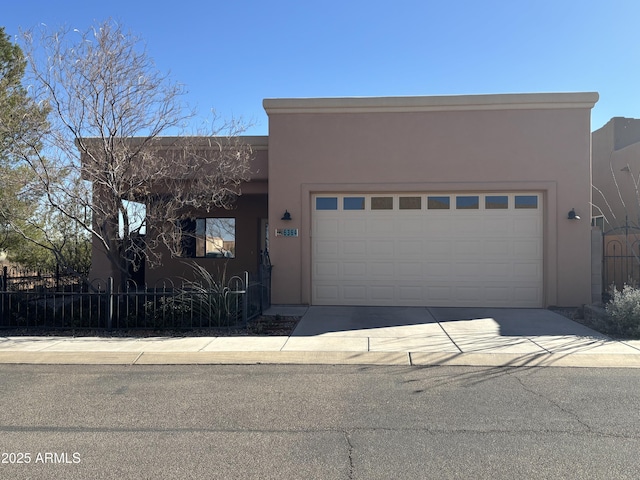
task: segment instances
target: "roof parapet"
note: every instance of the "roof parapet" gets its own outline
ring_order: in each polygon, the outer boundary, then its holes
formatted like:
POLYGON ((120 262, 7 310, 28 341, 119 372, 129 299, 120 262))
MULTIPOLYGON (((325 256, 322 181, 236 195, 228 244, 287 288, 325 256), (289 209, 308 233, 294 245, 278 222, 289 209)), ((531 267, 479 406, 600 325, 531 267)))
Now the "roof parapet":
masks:
POLYGON ((263 106, 268 115, 287 113, 356 113, 379 112, 418 112, 441 111, 486 110, 592 108, 599 99, 599 94, 595 92, 577 92, 573 93, 537 93, 437 96, 375 97, 300 98, 264 99, 263 106))

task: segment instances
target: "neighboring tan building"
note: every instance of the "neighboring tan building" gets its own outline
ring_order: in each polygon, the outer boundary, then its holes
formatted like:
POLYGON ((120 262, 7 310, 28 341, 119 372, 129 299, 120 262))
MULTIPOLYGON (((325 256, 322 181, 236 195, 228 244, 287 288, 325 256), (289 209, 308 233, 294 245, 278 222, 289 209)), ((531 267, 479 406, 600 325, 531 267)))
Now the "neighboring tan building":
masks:
POLYGON ((640 199, 638 190, 640 179, 640 120, 620 117, 614 117, 601 128, 592 133, 592 163, 593 201, 594 207, 592 212, 594 217, 603 217, 603 229, 607 231, 618 228, 623 228, 628 225, 636 228, 640 227, 640 199))
POLYGON ((593 199, 592 222, 602 228, 604 233, 603 248, 603 286, 608 290, 613 283, 620 290, 625 283, 640 284, 640 120, 631 118, 615 117, 592 134, 592 171, 593 199))
MULTIPOLYGON (((214 271, 225 263, 230 271, 257 270, 261 250, 268 247, 272 264, 272 304, 526 307, 575 306, 591 302, 591 243, 589 215, 591 208, 591 110, 599 96, 595 93, 556 93, 415 97, 281 99, 263 100, 269 119, 269 137, 250 137, 252 144, 259 146, 254 179, 247 184, 234 210, 209 213, 194 212, 196 228, 211 230, 213 254, 202 253, 194 260, 214 271), (583 220, 568 219, 572 209, 583 220)), ((149 286, 165 277, 178 277, 185 273, 184 259, 168 259, 162 267, 145 271, 149 286)), ((93 275, 101 275, 100 254, 96 251, 93 275)))

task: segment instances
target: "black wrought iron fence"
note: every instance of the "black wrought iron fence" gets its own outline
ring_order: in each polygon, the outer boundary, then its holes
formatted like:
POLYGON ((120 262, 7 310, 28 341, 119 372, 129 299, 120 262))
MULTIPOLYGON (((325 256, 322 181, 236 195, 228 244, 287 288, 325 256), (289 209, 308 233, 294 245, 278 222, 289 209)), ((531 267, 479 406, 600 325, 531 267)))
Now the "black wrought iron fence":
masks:
MULTIPOLYGON (((59 292, 82 291, 83 287, 85 286, 81 276, 76 272, 70 272, 58 264, 53 270, 35 270, 17 266, 3 266, 0 270, 0 291, 15 291, 54 290, 59 292)), ((86 278, 86 272, 80 272, 85 274, 86 278)))
POLYGON ((628 226, 611 230, 603 234, 603 287, 606 291, 614 285, 616 289, 621 290, 625 284, 640 285, 640 229, 633 227, 628 226))
POLYGON ((244 327, 253 318, 259 315, 269 306, 271 271, 271 266, 263 266, 257 275, 246 274, 232 277, 224 288, 214 290, 197 288, 192 284, 183 284, 177 288, 169 281, 156 288, 138 288, 134 285, 125 292, 114 291, 113 281, 92 286, 84 291, 59 291, 55 289, 8 289, 4 280, 0 287, 0 327, 6 328, 85 329, 195 329, 244 327))
POLYGON ((105 300, 102 294, 94 292, 91 293, 13 290, 15 291, 0 291, 0 327, 27 328, 41 327, 52 328, 106 328, 106 322, 105 300))
POLYGON ((245 282, 246 288, 246 292, 243 296, 242 312, 245 322, 252 319, 261 314, 270 306, 271 286, 271 266, 263 265, 257 274, 246 274, 245 282))

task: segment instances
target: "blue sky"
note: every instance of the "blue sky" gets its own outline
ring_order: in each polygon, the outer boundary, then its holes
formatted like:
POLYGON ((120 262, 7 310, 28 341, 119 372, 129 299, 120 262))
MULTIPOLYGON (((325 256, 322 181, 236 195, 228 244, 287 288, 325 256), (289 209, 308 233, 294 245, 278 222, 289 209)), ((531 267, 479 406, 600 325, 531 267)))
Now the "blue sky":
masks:
POLYGON ((53 29, 64 25, 82 30, 111 16, 144 40, 160 71, 170 71, 173 79, 187 85, 187 101, 198 109, 203 119, 213 107, 223 117, 237 116, 254 123, 247 134, 268 134, 268 120, 261 103, 264 98, 295 97, 446 95, 494 93, 596 91, 601 95, 591 117, 594 130, 614 116, 640 117, 640 2, 636 0, 466 0, 369 1, 189 0, 169 3, 113 0, 107 3, 70 0, 25 0, 4 6, 0 23, 10 35, 43 23, 53 29))

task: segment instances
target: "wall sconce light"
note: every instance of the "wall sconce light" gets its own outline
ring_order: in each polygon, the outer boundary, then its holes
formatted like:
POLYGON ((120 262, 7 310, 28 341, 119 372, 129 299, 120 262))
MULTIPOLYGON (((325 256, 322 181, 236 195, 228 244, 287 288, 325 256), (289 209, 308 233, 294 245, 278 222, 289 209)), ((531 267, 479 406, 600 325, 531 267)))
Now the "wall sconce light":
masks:
POLYGON ((291 221, 292 220, 291 215, 288 211, 289 210, 285 210, 285 212, 282 217, 281 220, 287 221, 291 221))
POLYGON ((568 217, 566 217, 570 220, 580 220, 580 216, 577 215, 574 208, 570 212, 569 210, 568 217))

